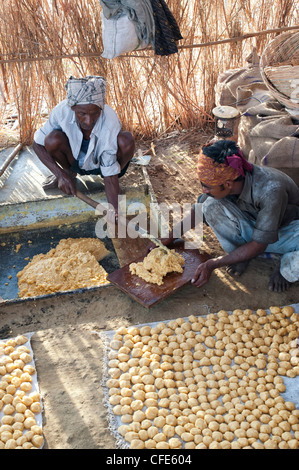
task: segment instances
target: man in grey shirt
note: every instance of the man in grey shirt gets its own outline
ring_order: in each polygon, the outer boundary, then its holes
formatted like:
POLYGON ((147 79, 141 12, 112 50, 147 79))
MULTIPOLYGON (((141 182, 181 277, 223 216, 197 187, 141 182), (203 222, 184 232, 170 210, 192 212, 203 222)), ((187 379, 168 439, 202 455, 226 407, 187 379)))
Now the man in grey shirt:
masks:
POLYGON ((58 104, 51 112, 49 118, 43 126, 35 132, 33 148, 38 157, 53 174, 49 181, 44 185, 45 189, 57 187, 67 194, 76 195, 76 187, 74 178, 75 174, 88 175, 98 175, 103 178, 108 202, 114 215, 109 219, 112 221, 118 210, 119 178, 123 176, 127 169, 134 152, 135 146, 134 139, 130 133, 121 131, 121 124, 114 110, 105 103, 106 87, 106 80, 100 76, 89 76, 82 78, 70 77, 66 84, 67 98, 58 104))
MULTIPOLYGON (((204 220, 213 230, 226 254, 217 258, 213 258, 199 265, 193 277, 192 281, 195 286, 200 287, 207 283, 214 269, 226 266, 231 274, 240 275, 244 272, 250 260, 264 253, 275 253, 281 255, 281 263, 270 279, 268 289, 280 292, 289 288, 290 284, 299 280, 299 189, 292 179, 279 170, 253 165, 243 158, 241 150, 233 141, 221 140, 203 148, 200 154, 197 169, 203 192, 198 201, 202 206, 204 220)), ((177 226, 163 242, 167 246, 173 239, 173 233, 179 233, 177 226)), ((194 213, 190 224, 194 227, 194 213)))

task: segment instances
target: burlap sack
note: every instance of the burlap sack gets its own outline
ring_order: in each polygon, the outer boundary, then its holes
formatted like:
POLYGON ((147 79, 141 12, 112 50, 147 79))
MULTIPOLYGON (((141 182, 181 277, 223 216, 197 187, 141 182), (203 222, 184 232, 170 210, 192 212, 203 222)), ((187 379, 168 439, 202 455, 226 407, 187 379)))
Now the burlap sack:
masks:
POLYGON ((272 98, 264 82, 260 72, 259 62, 259 58, 254 47, 253 51, 247 59, 248 67, 237 69, 229 70, 220 75, 215 87, 215 98, 216 106, 227 105, 236 107, 240 112, 244 112, 246 109, 259 103, 265 102, 272 98))
POLYGON ((251 144, 249 134, 251 129, 259 122, 256 116, 244 114, 246 110, 261 103, 271 100, 272 98, 261 76, 259 64, 259 58, 254 47, 252 52, 247 59, 248 67, 226 71, 219 76, 215 89, 215 101, 217 106, 226 105, 230 105, 236 107, 240 112, 241 116, 237 123, 237 127, 238 142, 242 149, 245 157, 248 158, 251 148, 251 144))
POLYGON ((258 115, 260 122, 250 130, 250 134, 251 150, 249 159, 252 163, 277 168, 299 168, 299 125, 294 123, 291 117, 288 113, 282 112, 280 116, 274 116, 258 115))
MULTIPOLYGON (((238 135, 238 142, 242 149, 244 156, 252 162, 252 163, 261 164, 261 161, 254 156, 253 148, 255 151, 255 146, 253 141, 251 138, 251 134, 257 125, 266 120, 271 120, 275 121, 283 116, 287 116, 287 113, 281 104, 270 98, 267 102, 255 104, 246 110, 242 115, 239 122, 238 135)), ((260 152, 264 151, 261 147, 260 152)), ((267 146, 266 153, 268 150, 267 146)))
POLYGON ((293 168, 299 168, 299 124, 286 110, 284 106, 273 97, 264 82, 260 72, 259 59, 254 48, 251 55, 247 60, 249 65, 245 68, 227 71, 219 77, 216 87, 216 105, 231 105, 237 108, 241 114, 238 124, 238 143, 242 149, 244 156, 253 163, 282 169, 293 168))

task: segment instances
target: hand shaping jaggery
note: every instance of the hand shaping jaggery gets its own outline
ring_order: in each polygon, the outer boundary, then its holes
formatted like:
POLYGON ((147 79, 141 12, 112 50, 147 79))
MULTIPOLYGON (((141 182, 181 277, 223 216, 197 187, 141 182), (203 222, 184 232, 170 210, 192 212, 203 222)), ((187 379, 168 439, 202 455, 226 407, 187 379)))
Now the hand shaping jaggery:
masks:
POLYGON ((160 248, 155 248, 146 256, 142 262, 135 263, 131 263, 129 267, 131 274, 135 274, 147 282, 162 285, 164 276, 171 272, 183 273, 184 258, 174 250, 166 251, 160 248))

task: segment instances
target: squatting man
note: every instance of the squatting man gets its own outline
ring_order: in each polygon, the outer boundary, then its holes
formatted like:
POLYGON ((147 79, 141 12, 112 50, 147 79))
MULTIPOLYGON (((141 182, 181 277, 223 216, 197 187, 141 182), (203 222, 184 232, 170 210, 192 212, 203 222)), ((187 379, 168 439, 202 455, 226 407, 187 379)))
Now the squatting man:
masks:
POLYGON ((121 131, 121 124, 114 110, 105 103, 106 89, 106 81, 104 77, 98 76, 89 76, 82 78, 69 77, 65 87, 67 97, 54 108, 45 124, 34 135, 33 149, 43 164, 52 172, 43 185, 44 189, 58 188, 68 195, 76 195, 76 187, 75 178, 77 174, 84 175, 97 175, 103 178, 108 205, 110 209, 110 220, 118 219, 118 211, 119 180, 126 172, 134 153, 135 145, 133 137, 129 132, 121 131))
MULTIPOLYGON (((226 254, 206 261, 199 265, 191 281, 196 287, 201 287, 207 283, 215 269, 227 266, 228 272, 232 275, 240 276, 245 270, 252 259, 264 253, 274 253, 280 255, 280 262, 269 279, 268 289, 273 291, 280 292, 287 290, 291 284, 299 280, 299 188, 291 178, 277 169, 262 167, 249 163, 243 156, 241 150, 234 141, 221 140, 203 147, 199 156, 197 170, 203 193, 199 197, 197 202, 202 204, 203 220, 212 229, 226 254)), ((167 246, 176 239, 174 234, 183 233, 184 219, 162 242, 167 246)), ((195 226, 194 206, 191 212, 191 228, 195 226)))

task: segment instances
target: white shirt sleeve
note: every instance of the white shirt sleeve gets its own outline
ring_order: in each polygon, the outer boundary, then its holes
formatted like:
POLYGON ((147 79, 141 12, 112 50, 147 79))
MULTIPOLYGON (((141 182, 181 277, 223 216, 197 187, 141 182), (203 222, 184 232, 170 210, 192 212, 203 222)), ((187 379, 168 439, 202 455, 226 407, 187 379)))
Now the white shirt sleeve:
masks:
POLYGON ((35 132, 34 136, 34 140, 37 144, 44 145, 45 139, 46 136, 55 129, 57 129, 61 130, 61 126, 59 124, 59 113, 60 107, 58 104, 51 112, 48 119, 42 127, 35 132))
POLYGON ((115 157, 109 166, 106 166, 100 165, 101 171, 103 177, 118 175, 121 171, 121 168, 119 163, 116 159, 116 155, 115 157))
POLYGON ((101 172, 103 177, 116 175, 120 173, 121 170, 120 165, 117 160, 117 156, 118 146, 117 139, 118 135, 121 130, 121 124, 117 115, 113 109, 106 105, 104 117, 100 132, 99 138, 100 146, 100 160, 99 160, 101 172))

